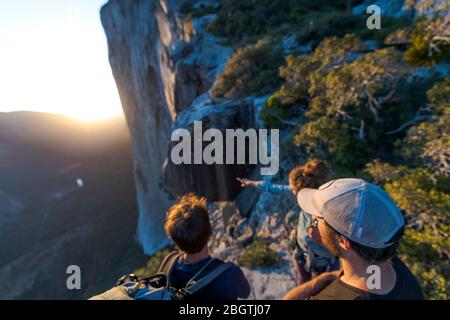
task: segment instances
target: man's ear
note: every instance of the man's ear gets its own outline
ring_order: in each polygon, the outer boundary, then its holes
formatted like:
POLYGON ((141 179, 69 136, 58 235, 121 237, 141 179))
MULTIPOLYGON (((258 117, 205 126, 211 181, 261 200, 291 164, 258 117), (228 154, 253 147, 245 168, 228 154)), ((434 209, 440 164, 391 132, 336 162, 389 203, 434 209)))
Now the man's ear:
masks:
POLYGON ((340 236, 339 239, 339 247, 340 245, 341 249, 346 250, 350 249, 351 247, 350 241, 346 238, 342 236, 340 236))

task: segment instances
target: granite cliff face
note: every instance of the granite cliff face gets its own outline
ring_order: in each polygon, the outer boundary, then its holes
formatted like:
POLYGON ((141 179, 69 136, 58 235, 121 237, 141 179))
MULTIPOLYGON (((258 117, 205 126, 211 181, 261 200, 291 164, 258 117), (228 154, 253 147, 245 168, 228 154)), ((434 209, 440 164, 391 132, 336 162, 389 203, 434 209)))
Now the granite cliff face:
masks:
POLYGON ((140 241, 149 252, 160 246, 163 229, 158 227, 162 224, 162 215, 153 214, 150 210, 164 209, 168 204, 168 198, 159 186, 160 172, 167 150, 167 143, 171 125, 176 115, 174 100, 175 73, 170 60, 170 53, 182 39, 182 33, 176 22, 173 12, 164 7, 157 1, 110 1, 101 11, 102 20, 108 39, 110 62, 117 85, 132 138, 135 177, 137 188, 137 195, 140 213, 138 227, 138 236, 140 241))
POLYGON ((204 122, 204 131, 209 127, 224 128, 246 128, 254 126, 253 101, 238 101, 230 104, 229 101, 214 101, 208 92, 232 52, 231 48, 222 46, 217 38, 206 32, 204 28, 215 16, 208 15, 185 23, 179 12, 180 1, 168 0, 139 0, 135 1, 111 0, 101 10, 102 21, 108 40, 110 62, 117 85, 132 138, 134 162, 134 170, 139 208, 138 238, 146 253, 152 253, 164 246, 166 239, 163 232, 164 213, 173 197, 189 192, 194 192, 206 196, 211 200, 231 200, 238 192, 238 184, 233 177, 243 174, 249 168, 224 165, 198 165, 172 166, 168 157, 172 145, 170 141, 172 131, 176 128, 192 128, 193 121, 200 120, 204 122))

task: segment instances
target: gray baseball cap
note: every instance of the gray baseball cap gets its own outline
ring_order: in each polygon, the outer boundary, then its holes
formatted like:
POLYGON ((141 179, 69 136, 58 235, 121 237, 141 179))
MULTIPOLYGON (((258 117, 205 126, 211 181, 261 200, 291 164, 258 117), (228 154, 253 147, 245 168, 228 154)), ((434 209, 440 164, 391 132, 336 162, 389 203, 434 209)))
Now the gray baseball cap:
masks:
POLYGON ((384 190, 377 186, 360 179, 347 178, 329 181, 316 189, 305 188, 300 191, 297 196, 298 203, 302 210, 311 215, 324 218, 327 223, 337 231, 347 238, 362 245, 372 248, 384 248, 390 246, 389 240, 403 227, 405 223, 403 215, 393 200, 384 190))

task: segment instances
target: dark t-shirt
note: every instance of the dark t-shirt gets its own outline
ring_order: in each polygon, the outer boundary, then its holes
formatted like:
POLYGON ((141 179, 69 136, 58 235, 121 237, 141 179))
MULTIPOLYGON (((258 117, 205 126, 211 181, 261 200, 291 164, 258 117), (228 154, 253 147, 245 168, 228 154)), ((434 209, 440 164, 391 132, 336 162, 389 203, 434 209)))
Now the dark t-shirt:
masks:
MULTIPOLYGON (((242 270, 238 266, 234 265, 215 279, 209 284, 192 295, 187 297, 186 300, 236 300, 239 298, 247 298, 250 294, 250 286, 248 281, 245 277, 242 270)), ((170 275, 171 285, 177 289, 184 287, 191 278, 203 267, 211 260, 211 256, 193 264, 187 264, 177 261, 170 275)))
POLYGON ((393 289, 388 294, 382 295, 370 293, 355 287, 349 285, 339 279, 335 280, 317 295, 310 298, 313 300, 423 300, 424 298, 421 288, 417 280, 407 267, 398 257, 392 259, 392 263, 397 275, 396 283, 393 289))

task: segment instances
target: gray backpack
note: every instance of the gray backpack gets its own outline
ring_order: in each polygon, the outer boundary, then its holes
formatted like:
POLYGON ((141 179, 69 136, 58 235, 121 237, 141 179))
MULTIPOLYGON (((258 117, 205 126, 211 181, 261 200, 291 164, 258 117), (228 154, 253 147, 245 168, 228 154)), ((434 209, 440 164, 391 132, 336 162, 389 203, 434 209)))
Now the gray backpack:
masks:
POLYGON ((140 278, 133 274, 126 275, 120 278, 113 288, 99 295, 93 297, 88 300, 183 300, 188 296, 194 294, 201 289, 205 287, 226 271, 232 267, 232 263, 226 263, 214 258, 210 259, 207 264, 192 277, 183 288, 178 289, 171 286, 171 279, 170 275, 181 254, 175 251, 167 256, 162 262, 156 275, 144 278, 140 278))

